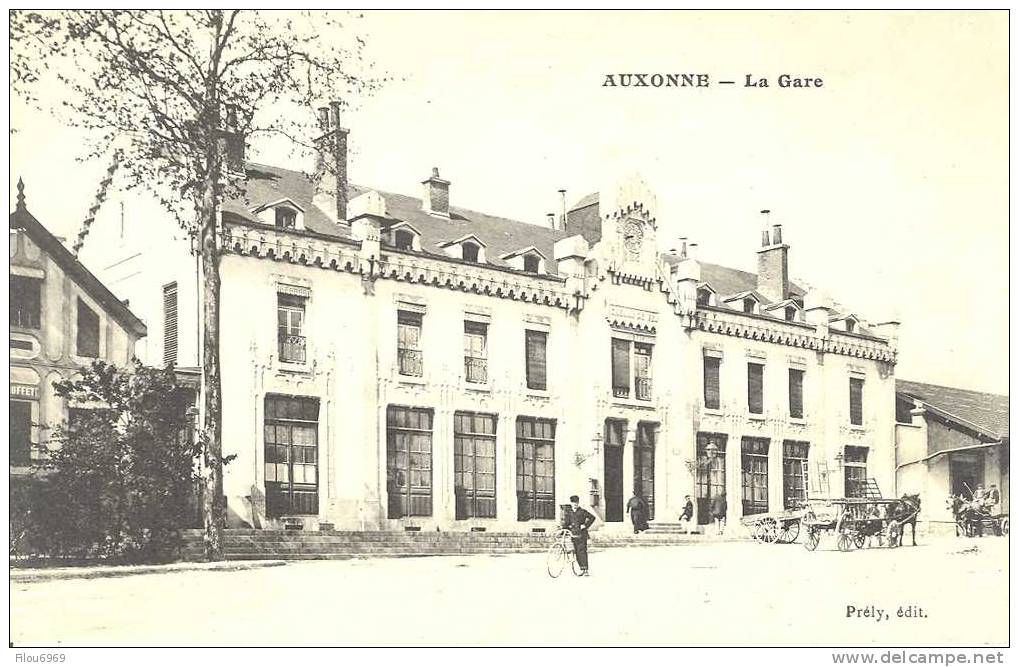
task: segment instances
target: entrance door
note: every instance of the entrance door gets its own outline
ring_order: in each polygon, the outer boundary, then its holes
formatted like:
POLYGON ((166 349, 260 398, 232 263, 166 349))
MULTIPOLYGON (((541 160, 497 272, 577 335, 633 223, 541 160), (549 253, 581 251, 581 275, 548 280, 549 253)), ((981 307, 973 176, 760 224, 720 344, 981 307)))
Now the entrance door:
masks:
POLYGON ((712 522, 711 507, 712 499, 725 494, 726 476, 725 455, 727 436, 723 434, 711 433, 697 433, 697 495, 698 499, 697 510, 699 524, 707 524, 712 522))
POLYGON ((982 457, 979 453, 964 452, 949 455, 950 461, 950 472, 951 494, 960 495, 968 499, 972 497, 972 492, 983 483, 983 464, 982 457))
POLYGON ((604 453, 604 486, 606 522, 623 522, 624 491, 623 478, 623 436, 624 422, 613 420, 607 420, 604 453))

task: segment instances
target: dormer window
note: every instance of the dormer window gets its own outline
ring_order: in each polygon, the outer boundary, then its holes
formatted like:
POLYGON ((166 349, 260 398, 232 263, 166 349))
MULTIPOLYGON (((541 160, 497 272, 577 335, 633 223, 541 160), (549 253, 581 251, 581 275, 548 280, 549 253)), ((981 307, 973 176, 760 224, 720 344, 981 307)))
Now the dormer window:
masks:
POLYGON ((462 258, 468 262, 477 263, 479 259, 479 252, 480 248, 477 244, 470 242, 464 242, 462 245, 462 258))
POLYGON ((742 304, 743 308, 743 312, 749 314, 755 312, 756 301, 752 298, 744 298, 742 304))
POLYGON ((794 306, 790 305, 785 308, 785 320, 790 321, 796 321, 797 317, 797 310, 794 306))
POLYGON ((483 264, 486 263, 486 248, 485 243, 472 233, 454 240, 444 242, 437 245, 449 256, 457 259, 461 259, 466 262, 483 264))
POLYGON ((712 295, 710 290, 705 288, 701 288, 697 290, 697 306, 705 306, 710 305, 712 295))
POLYGON ((297 223, 297 213, 295 210, 285 206, 280 206, 275 208, 275 225, 277 229, 296 229, 297 223))
POLYGON ((414 240, 414 233, 408 230, 397 230, 394 234, 394 245, 397 249, 410 251, 413 250, 414 240))
POLYGON ((535 255, 528 254, 524 256, 524 271, 531 273, 538 273, 540 269, 540 259, 535 255))
POLYGON ((846 332, 852 333, 855 331, 856 323, 853 319, 847 319, 845 322, 845 328, 846 332))

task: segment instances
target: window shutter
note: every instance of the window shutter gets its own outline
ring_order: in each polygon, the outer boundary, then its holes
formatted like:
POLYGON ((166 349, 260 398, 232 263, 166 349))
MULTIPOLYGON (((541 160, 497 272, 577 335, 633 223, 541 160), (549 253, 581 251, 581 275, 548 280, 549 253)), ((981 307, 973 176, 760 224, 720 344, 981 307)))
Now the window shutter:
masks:
POLYGON ((704 404, 706 408, 713 409, 718 409, 720 406, 720 385, 719 381, 720 359, 715 357, 704 357, 703 361, 704 389, 704 404))
POLYGON ((754 363, 748 363, 748 408, 751 413, 759 414, 763 412, 763 365, 754 363))
POLYGON ((621 389, 626 388, 628 392, 630 382, 629 357, 630 342, 613 338, 612 343, 612 384, 614 389, 621 389))
POLYGON ((791 418, 803 418, 803 399, 802 394, 804 371, 797 369, 789 369, 789 412, 791 418))
POLYGON ((547 341, 545 332, 527 330, 525 348, 527 384, 527 388, 542 390, 546 389, 546 347, 547 341))
POLYGON ((177 283, 173 282, 163 286, 163 320, 164 324, 163 337, 163 365, 176 365, 178 361, 178 296, 177 283))

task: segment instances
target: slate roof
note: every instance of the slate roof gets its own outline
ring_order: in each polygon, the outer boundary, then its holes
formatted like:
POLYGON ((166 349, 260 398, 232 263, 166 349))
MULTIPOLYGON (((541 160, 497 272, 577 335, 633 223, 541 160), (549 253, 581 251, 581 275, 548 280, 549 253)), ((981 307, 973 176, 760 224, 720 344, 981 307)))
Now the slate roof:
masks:
POLYGON ((957 388, 896 379, 896 392, 918 399, 944 413, 958 418, 975 426, 998 438, 1009 438, 1009 397, 1005 395, 986 393, 957 388))
POLYGON ((9 218, 10 228, 23 230, 64 272, 72 278, 79 287, 104 308, 107 313, 124 328, 141 338, 147 335, 146 325, 67 249, 62 242, 50 232, 26 209, 19 205, 9 218))
MULTIPOLYGON (((422 252, 449 259, 439 245, 474 233, 486 246, 486 265, 511 268, 503 256, 534 245, 546 258, 552 257, 554 242, 569 235, 566 231, 490 215, 451 205, 449 220, 423 211, 421 199, 400 194, 378 191, 385 201, 387 219, 409 222, 420 234, 422 252)), ((225 203, 223 211, 252 222, 258 221, 251 209, 287 197, 305 209, 305 228, 313 232, 339 238, 350 238, 349 228, 334 223, 313 204, 314 184, 305 173, 249 162, 246 166, 247 177, 244 194, 225 203)), ((350 200, 373 189, 351 184, 347 187, 350 200)), ((555 275, 555 262, 546 264, 547 273, 555 275)))

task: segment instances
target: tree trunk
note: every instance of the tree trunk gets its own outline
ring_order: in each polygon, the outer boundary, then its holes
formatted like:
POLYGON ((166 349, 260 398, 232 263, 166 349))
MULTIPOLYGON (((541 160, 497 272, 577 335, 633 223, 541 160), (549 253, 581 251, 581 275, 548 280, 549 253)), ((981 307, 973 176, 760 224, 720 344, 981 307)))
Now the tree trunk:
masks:
POLYGON ((203 333, 202 360, 204 397, 204 415, 202 432, 204 473, 203 510, 205 554, 208 561, 223 560, 222 533, 225 521, 223 502, 222 427, 222 407, 219 335, 220 331, 219 310, 220 297, 219 252, 217 245, 217 212, 216 181, 215 176, 207 181, 202 200, 200 241, 203 281, 203 333))

